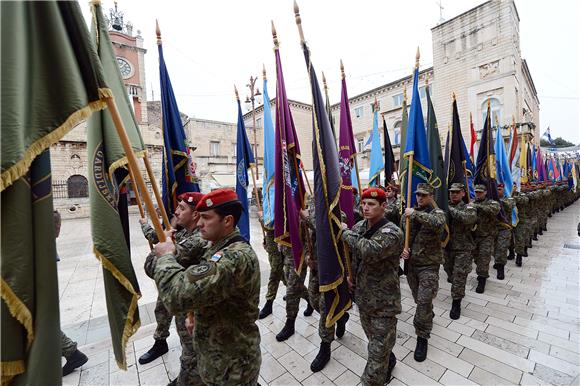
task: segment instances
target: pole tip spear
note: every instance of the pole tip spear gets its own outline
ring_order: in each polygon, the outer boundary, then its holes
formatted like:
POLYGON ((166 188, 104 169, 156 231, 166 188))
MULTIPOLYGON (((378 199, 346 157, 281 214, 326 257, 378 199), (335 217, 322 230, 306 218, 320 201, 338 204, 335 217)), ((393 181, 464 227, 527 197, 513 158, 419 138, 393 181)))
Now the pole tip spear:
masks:
POLYGON ((263 80, 267 80, 266 73, 265 64, 263 64, 263 80))
POLYGON ((304 44, 305 42, 304 36, 301 23, 301 19, 299 11, 299 7, 296 1, 296 0, 294 2, 294 10, 296 23, 298 27, 299 31, 300 38, 302 43, 304 44))
POLYGON ((234 85, 234 89, 237 102, 238 100, 239 102, 239 96, 237 88, 235 84, 234 85))
POLYGON ((416 55, 416 59, 415 68, 417 68, 418 70, 419 66, 420 54, 419 46, 418 45, 416 55))
POLYGON ((160 45, 161 45, 162 41, 161 37, 161 33, 158 21, 156 18, 156 28, 157 44, 160 45))
POLYGON ((341 58, 340 60, 340 65, 341 75, 341 79, 345 79, 345 75, 343 62, 341 58))
POLYGON ((271 22, 271 27, 273 39, 274 45, 276 50, 279 46, 279 43, 275 26, 273 20, 271 22))

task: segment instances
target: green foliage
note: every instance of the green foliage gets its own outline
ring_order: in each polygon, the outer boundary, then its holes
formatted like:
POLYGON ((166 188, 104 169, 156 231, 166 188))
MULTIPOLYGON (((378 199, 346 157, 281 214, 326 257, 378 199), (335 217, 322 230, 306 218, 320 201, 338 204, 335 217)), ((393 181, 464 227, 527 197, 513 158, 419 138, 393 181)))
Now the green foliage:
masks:
POLYGON ((553 139, 554 144, 553 145, 551 144, 546 140, 542 138, 540 142, 541 147, 548 147, 559 148, 575 146, 574 144, 560 137, 556 137, 558 138, 553 139))

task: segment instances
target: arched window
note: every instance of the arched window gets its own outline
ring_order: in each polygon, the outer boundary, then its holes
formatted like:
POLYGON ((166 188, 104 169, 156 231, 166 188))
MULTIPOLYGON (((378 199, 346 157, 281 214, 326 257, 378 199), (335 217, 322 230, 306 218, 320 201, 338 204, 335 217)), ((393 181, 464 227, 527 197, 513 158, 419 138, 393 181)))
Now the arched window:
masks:
POLYGON ((502 106, 500 102, 497 98, 493 98, 486 99, 483 103, 481 107, 482 114, 481 121, 481 126, 480 130, 483 129, 483 124, 485 121, 487 113, 487 108, 488 100, 490 101, 491 121, 491 126, 494 127, 498 125, 501 125, 502 121, 502 106))
POLYGON ((73 175, 67 179, 68 197, 71 198, 83 198, 88 197, 88 181, 84 176, 80 175, 73 175))
POLYGON ((397 121, 394 126, 394 132, 393 145, 400 145, 401 139, 401 129, 402 121, 397 121))

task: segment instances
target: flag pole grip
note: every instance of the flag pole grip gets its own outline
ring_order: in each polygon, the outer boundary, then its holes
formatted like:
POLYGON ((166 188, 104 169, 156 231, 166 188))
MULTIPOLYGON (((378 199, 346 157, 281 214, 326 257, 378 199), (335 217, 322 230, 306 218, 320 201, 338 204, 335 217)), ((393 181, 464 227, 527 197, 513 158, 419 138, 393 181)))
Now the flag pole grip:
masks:
POLYGON ((167 230, 171 230, 172 228, 166 211, 157 185, 156 180, 154 175, 147 155, 143 158, 145 165, 154 194, 166 228, 167 230))
MULTIPOLYGON (((411 208, 412 183, 412 179, 413 157, 412 152, 409 157, 408 167, 407 186, 407 197, 406 208, 411 208)), ((405 249, 408 249, 410 246, 410 226, 411 224, 410 217, 406 217, 405 224, 405 249)))
MULTIPOLYGON (((137 161, 119 113, 114 98, 108 97, 106 101, 108 107, 122 145, 127 156, 129 168, 135 171, 139 170, 137 163, 137 161)), ((145 204, 151 216, 151 219, 158 238, 160 242, 165 242, 166 238, 158 218, 154 213, 156 213, 151 199, 147 194, 144 197, 145 204)), ((147 190, 142 175, 139 173, 135 173, 136 181, 135 181, 139 189, 145 193, 147 190)))
MULTIPOLYGON (((133 170, 129 167, 129 172, 132 184, 131 186, 135 194, 136 201, 138 206, 141 218, 145 218, 145 214, 143 206, 140 195, 139 190, 136 186, 136 184, 133 170)), ((149 241, 148 241, 150 249, 153 250, 153 244, 149 241)))

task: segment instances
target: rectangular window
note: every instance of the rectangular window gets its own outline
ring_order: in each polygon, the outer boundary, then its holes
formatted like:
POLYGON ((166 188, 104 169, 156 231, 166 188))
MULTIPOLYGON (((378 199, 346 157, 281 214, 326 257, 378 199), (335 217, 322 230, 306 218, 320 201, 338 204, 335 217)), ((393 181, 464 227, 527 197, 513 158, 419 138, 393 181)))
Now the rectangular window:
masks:
POLYGON ((219 156, 220 154, 220 142, 216 142, 212 141, 210 143, 210 156, 219 156))
MULTIPOLYGON (((427 87, 423 86, 419 88, 420 99, 421 98, 426 98, 426 88, 427 87)), ((429 94, 432 98, 433 93, 432 86, 431 84, 429 87, 429 94)))
POLYGON ((262 118, 257 118, 256 121, 256 127, 258 128, 262 128, 262 118))
POLYGON ((398 107, 402 106, 403 100, 403 94, 401 93, 402 94, 398 94, 394 96, 393 97, 393 103, 394 107, 398 107))
POLYGON ((362 153, 364 150, 364 138, 358 138, 357 141, 357 151, 358 153, 362 153))
POLYGON ((363 116, 364 110, 364 108, 365 107, 361 106, 354 109, 354 114, 356 118, 359 118, 363 116))

